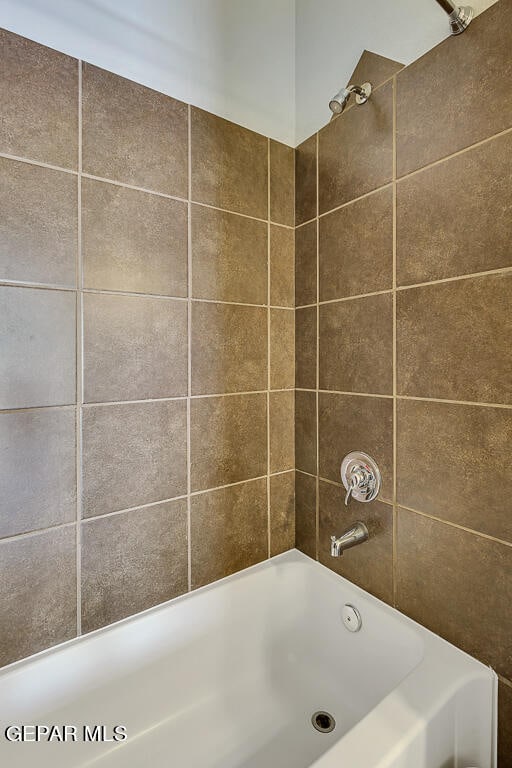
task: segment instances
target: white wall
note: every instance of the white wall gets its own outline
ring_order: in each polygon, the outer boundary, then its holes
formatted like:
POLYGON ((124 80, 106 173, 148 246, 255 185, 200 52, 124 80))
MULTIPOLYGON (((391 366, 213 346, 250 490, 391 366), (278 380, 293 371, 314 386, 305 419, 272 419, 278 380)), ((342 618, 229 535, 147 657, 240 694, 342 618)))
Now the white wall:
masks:
POLYGON ((294 0, 0 0, 0 26, 215 113, 288 144, 294 144, 294 0))
MULTIPOLYGON (((85 60, 227 118, 292 146, 311 135, 329 120, 328 102, 332 94, 347 82, 364 48, 407 64, 440 42, 448 34, 447 17, 434 0, 0 0, 0 26, 85 60)), ((470 0, 478 13, 497 0, 470 0)))
MULTIPOLYGON (((447 16, 434 0, 296 0, 296 97, 295 136, 297 145, 329 121, 330 115, 328 103, 332 95, 346 84, 364 49, 377 53, 405 64, 410 63, 433 47, 449 34, 447 16)), ((460 4, 471 4, 478 14, 497 0, 459 0, 460 4)))

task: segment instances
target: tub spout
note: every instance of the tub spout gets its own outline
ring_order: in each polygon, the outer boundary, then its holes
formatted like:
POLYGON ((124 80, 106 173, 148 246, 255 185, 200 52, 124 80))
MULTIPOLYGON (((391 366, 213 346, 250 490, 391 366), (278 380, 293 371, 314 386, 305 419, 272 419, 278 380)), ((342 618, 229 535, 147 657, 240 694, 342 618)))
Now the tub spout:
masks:
POLYGON ((340 557, 345 550, 367 541, 369 537, 368 530, 365 524, 361 522, 357 522, 338 538, 335 536, 331 536, 331 557, 340 557))

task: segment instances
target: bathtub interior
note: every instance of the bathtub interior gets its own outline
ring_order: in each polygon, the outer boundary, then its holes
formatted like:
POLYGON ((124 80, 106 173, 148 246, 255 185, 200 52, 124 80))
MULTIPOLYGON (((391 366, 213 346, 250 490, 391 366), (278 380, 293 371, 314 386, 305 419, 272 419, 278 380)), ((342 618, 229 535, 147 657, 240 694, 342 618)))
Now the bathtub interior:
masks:
POLYGON ((56 768, 75 766, 185 765, 189 768, 258 768, 271 765, 306 768, 365 716, 417 666, 423 655, 422 637, 385 606, 299 553, 289 553, 190 595, 8 668, 0 676, 0 721, 4 722, 126 725, 129 739, 123 744, 8 744, 10 765, 24 767, 37 755, 38 765, 56 768), (364 620, 361 631, 350 633, 341 622, 341 607, 347 602, 355 604, 364 620), (314 730, 310 717, 317 710, 328 711, 336 720, 336 728, 328 734, 314 730))

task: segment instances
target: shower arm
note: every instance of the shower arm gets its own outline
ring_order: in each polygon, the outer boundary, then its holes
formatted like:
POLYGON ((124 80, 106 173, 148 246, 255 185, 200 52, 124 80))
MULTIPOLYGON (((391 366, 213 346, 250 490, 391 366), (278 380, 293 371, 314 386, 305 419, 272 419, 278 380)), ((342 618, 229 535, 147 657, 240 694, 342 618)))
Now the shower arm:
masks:
POLYGON ((439 5, 449 16, 450 29, 453 36, 462 33, 468 27, 472 20, 475 12, 471 6, 459 6, 452 0, 436 0, 439 5))

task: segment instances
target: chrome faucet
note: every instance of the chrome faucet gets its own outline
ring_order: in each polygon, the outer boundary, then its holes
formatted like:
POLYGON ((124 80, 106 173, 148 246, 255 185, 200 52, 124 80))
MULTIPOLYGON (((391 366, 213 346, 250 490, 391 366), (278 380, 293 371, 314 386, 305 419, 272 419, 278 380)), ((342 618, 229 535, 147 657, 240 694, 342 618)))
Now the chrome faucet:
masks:
POLYGON ((356 522, 353 526, 346 531, 337 539, 335 535, 331 536, 331 557, 340 557, 345 550, 367 541, 369 537, 368 530, 365 524, 361 522, 356 522))

